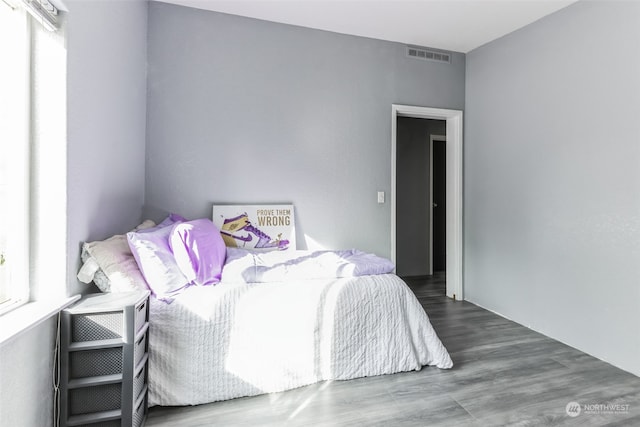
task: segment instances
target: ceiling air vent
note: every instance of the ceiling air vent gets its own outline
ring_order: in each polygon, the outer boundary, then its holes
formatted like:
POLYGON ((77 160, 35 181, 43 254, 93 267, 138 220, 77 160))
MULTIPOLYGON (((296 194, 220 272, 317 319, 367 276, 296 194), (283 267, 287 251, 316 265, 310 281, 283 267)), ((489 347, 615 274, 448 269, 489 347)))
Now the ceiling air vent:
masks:
POLYGON ((423 48, 407 46, 407 55, 413 58, 444 63, 451 63, 451 57, 450 53, 423 48))

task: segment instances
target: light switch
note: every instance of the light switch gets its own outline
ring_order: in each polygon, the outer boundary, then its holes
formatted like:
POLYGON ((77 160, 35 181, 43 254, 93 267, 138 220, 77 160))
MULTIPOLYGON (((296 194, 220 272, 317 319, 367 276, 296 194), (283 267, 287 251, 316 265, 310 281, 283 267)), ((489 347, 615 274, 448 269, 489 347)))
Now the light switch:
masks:
POLYGON ((379 191, 377 194, 377 201, 379 204, 383 204, 385 201, 385 193, 383 191, 379 191))

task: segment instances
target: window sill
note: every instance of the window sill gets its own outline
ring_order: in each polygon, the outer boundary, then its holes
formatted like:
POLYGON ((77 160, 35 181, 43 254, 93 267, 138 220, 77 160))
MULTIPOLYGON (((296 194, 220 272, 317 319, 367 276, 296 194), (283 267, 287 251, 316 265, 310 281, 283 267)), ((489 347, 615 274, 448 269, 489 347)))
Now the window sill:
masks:
POLYGON ((8 342, 38 325, 79 299, 81 295, 76 295, 71 297, 65 298, 51 302, 47 301, 30 302, 5 314, 0 317, 0 347, 4 346, 8 342))

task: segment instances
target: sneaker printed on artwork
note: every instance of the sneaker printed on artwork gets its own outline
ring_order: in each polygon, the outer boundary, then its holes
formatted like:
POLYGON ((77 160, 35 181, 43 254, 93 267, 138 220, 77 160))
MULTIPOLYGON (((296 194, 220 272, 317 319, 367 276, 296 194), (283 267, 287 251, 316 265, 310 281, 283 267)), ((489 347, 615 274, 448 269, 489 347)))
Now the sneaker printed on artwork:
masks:
POLYGON ((216 205, 213 209, 213 221, 219 229, 226 246, 250 249, 271 250, 285 250, 291 247, 295 249, 295 231, 293 217, 293 206, 289 205, 245 206, 230 206, 216 205))

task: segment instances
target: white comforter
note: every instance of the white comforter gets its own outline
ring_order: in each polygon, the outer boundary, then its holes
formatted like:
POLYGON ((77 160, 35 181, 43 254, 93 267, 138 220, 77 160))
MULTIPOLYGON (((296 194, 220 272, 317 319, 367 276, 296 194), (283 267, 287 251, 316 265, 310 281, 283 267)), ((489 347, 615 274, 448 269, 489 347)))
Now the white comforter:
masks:
POLYGON ((243 284, 221 283, 213 287, 191 287, 169 304, 152 299, 150 324, 149 405, 191 405, 290 389, 325 380, 341 380, 421 369, 425 364, 450 369, 452 361, 431 325, 422 307, 406 284, 394 274, 348 278, 243 284))
POLYGON ((227 248, 226 260, 222 274, 222 282, 231 282, 254 283, 261 282, 296 281, 312 279, 325 279, 385 274, 390 273, 395 269, 395 265, 389 260, 378 256, 353 249, 336 251, 336 250, 309 251, 297 250, 258 252, 235 248, 227 248))

